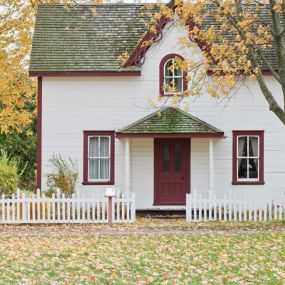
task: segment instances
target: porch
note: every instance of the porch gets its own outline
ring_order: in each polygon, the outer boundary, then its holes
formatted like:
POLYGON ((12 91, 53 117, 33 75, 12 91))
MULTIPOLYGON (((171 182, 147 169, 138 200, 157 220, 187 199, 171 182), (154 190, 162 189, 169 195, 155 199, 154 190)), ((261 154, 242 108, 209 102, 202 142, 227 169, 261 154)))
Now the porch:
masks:
POLYGON ((116 136, 120 141, 124 148, 124 177, 125 191, 129 193, 132 192, 136 194, 136 210, 178 210, 185 209, 186 199, 186 194, 191 193, 191 186, 195 185, 195 180, 198 180, 204 191, 214 190, 214 147, 215 143, 224 137, 224 133, 220 130, 201 120, 179 109, 168 107, 159 110, 151 114, 116 132, 116 136))

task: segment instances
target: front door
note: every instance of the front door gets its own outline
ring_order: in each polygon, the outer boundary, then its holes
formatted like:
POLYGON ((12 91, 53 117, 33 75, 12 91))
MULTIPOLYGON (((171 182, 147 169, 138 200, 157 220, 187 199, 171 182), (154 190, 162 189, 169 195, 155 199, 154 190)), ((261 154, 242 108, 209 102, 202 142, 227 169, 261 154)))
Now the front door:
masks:
POLYGON ((185 205, 186 201, 186 193, 190 193, 190 139, 155 139, 154 142, 154 205, 185 205))

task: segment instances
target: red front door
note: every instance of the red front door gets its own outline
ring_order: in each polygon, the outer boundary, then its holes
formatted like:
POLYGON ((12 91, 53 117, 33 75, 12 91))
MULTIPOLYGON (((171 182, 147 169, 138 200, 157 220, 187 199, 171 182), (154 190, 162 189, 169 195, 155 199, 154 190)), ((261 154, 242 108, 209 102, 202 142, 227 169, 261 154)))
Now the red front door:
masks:
POLYGON ((185 205, 186 201, 186 193, 190 193, 190 139, 155 139, 154 142, 154 205, 185 205))

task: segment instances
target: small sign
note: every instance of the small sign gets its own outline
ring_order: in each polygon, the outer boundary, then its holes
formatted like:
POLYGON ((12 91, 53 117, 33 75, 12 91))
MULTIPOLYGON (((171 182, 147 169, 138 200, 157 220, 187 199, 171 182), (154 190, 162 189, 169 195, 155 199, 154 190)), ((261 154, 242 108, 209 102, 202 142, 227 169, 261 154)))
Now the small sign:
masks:
POLYGON ((116 189, 114 188, 106 188, 105 197, 115 197, 116 193, 116 189))

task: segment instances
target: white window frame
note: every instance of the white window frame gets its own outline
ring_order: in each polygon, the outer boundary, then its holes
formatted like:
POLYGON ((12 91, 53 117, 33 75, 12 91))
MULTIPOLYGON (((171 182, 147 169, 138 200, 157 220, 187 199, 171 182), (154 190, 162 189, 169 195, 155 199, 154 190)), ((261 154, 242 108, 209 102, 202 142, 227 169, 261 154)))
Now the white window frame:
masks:
POLYGON ((236 168, 237 174, 236 172, 238 182, 245 182, 249 181, 250 182, 254 181, 259 181, 260 177, 260 136, 258 135, 239 135, 237 136, 236 149, 236 162, 235 162, 237 166, 236 168), (257 161, 258 169, 257 174, 258 174, 257 178, 249 178, 249 159, 256 159, 257 161), (250 156, 249 153, 249 140, 250 136, 252 138, 257 138, 258 156, 250 156), (239 159, 246 159, 247 161, 247 178, 239 178, 239 159), (241 137, 246 137, 247 141, 247 156, 239 156, 239 138, 243 138, 241 137))
POLYGON ((175 61, 175 58, 170 58, 164 63, 163 72, 163 90, 165 95, 179 95, 183 93, 184 87, 184 76, 182 68, 180 68, 181 70, 181 75, 174 75, 174 68, 174 64, 172 64, 173 68, 172 73, 173 75, 171 76, 166 76, 166 66, 169 61, 175 61), (169 87, 170 86, 166 86, 166 79, 170 79, 174 80, 176 78, 180 78, 181 80, 181 91, 179 92, 167 92, 167 90, 169 87))
POLYGON ((110 182, 111 180, 111 162, 112 164, 111 155, 111 136, 105 135, 91 135, 89 136, 88 137, 88 150, 87 148, 88 155, 87 159, 88 169, 88 182, 110 182), (90 178, 90 165, 89 163, 90 159, 99 159, 99 175, 97 176, 100 176, 100 159, 109 159, 109 178, 107 179, 94 179, 90 178), (98 137, 99 143, 98 142, 99 148, 99 156, 90 157, 90 138, 95 138, 98 137), (109 157, 101 156, 100 149, 100 141, 102 137, 108 138, 109 140, 109 157))

